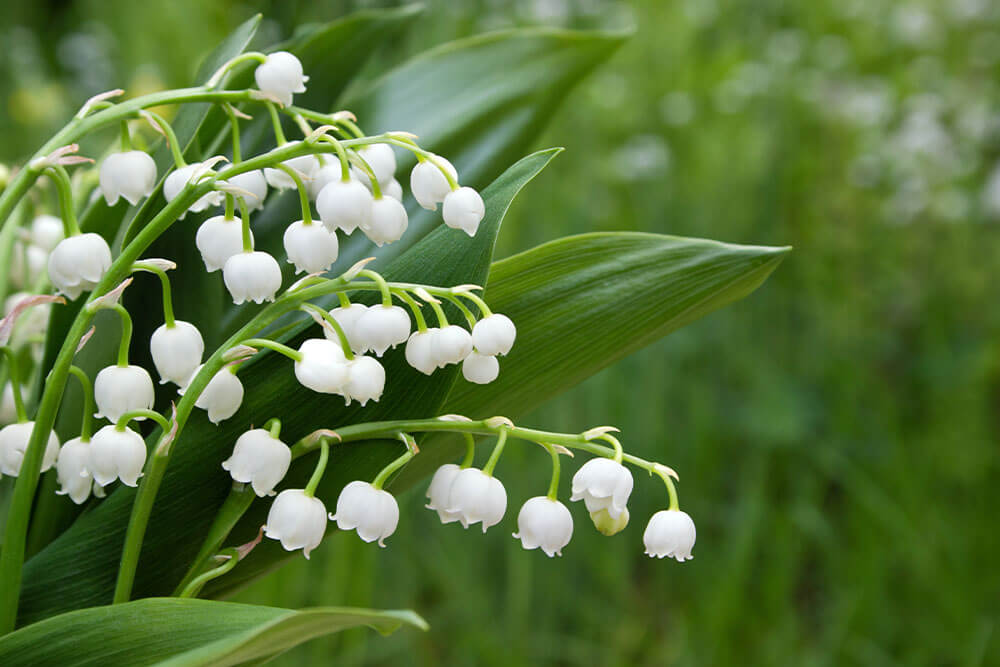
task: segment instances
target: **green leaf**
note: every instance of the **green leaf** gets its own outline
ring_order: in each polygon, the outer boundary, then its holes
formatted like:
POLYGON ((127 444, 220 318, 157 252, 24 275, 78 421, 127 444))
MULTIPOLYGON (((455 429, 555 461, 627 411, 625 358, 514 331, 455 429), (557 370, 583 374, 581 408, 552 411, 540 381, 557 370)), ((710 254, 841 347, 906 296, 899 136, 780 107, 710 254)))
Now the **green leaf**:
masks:
POLYGON ((298 611, 271 607, 191 599, 151 598, 125 604, 90 608, 53 617, 0 638, 0 663, 6 667, 33 667, 38 665, 124 667, 139 665, 222 667, 267 659, 310 639, 354 627, 367 626, 387 635, 405 624, 425 631, 428 626, 420 616, 410 611, 379 611, 363 609, 326 607, 298 611))

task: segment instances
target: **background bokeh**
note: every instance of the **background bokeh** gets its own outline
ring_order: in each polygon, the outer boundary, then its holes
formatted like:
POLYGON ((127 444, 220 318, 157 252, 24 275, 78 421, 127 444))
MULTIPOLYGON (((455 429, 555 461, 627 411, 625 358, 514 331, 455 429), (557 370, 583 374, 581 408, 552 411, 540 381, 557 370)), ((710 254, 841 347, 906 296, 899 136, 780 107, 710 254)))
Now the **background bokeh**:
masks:
MULTIPOLYGON (((417 490, 403 497, 400 530, 384 551, 361 543, 354 534, 332 536, 308 563, 300 559, 239 592, 237 600, 291 607, 334 604, 418 609, 433 625, 427 635, 405 630, 387 639, 360 630, 309 643, 274 664, 571 665, 977 665, 1000 664, 1000 569, 998 559, 1000 348, 1000 226, 1000 6, 988 0, 644 1, 555 0, 455 2, 435 0, 373 67, 379 69, 448 39, 514 25, 546 24, 583 28, 636 27, 630 42, 565 102, 539 146, 562 145, 568 150, 524 191, 501 232, 500 257, 560 235, 603 229, 660 232, 796 248, 760 292, 630 357, 521 421, 560 430, 614 422, 636 454, 663 459, 681 473, 682 503, 699 524, 696 559, 683 565, 644 558, 640 539, 646 518, 665 503, 660 485, 638 477, 630 527, 614 539, 598 536, 576 505, 577 534, 560 560, 525 551, 510 536, 512 518, 486 535, 438 524, 417 490)), ((15 162, 31 152, 92 93, 121 86, 133 92, 187 84, 198 60, 238 21, 263 10, 266 31, 280 38, 300 22, 335 17, 359 3, 326 1, 130 0, 17 0, 0 8, 0 161, 15 162)), ((512 448, 499 469, 513 506, 546 488, 549 460, 539 451, 512 448)))

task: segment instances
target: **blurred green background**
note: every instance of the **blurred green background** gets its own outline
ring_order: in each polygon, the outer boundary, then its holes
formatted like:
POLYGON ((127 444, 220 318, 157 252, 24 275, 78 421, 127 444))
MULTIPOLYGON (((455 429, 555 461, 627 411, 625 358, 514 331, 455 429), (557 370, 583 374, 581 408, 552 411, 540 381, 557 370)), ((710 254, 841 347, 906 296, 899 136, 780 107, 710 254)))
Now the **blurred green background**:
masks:
MULTIPOLYGON (((1000 6, 988 0, 647 1, 624 4, 586 0, 432 2, 398 42, 372 64, 375 71, 442 41, 507 26, 545 24, 584 28, 636 27, 630 42, 567 100, 538 146, 563 145, 568 151, 523 192, 505 221, 498 257, 557 236, 601 229, 659 232, 796 248, 759 293, 642 351, 521 420, 558 431, 614 422, 635 454, 662 459, 681 473, 681 501, 700 529, 694 560, 682 565, 643 557, 641 537, 646 518, 666 504, 660 485, 638 477, 630 527, 612 539, 598 535, 575 504, 576 535, 560 560, 525 551, 510 536, 515 507, 547 485, 548 461, 540 452, 513 448, 498 469, 512 501, 507 520, 486 535, 439 524, 418 491, 403 496, 400 529, 383 551, 350 535, 333 535, 308 562, 298 559, 239 593, 237 600, 291 607, 334 604, 417 609, 432 623, 431 632, 402 631, 387 639, 360 630, 309 643, 279 658, 274 664, 569 665, 1000 665, 1000 566, 997 512, 1000 379, 1000 311, 995 307, 1000 264, 1000 6)), ((132 92, 187 84, 198 60, 238 21, 263 10, 267 35, 285 37, 296 24, 383 3, 198 0, 16 0, 0 10, 0 161, 15 162, 33 150, 92 93, 121 86, 132 92)))

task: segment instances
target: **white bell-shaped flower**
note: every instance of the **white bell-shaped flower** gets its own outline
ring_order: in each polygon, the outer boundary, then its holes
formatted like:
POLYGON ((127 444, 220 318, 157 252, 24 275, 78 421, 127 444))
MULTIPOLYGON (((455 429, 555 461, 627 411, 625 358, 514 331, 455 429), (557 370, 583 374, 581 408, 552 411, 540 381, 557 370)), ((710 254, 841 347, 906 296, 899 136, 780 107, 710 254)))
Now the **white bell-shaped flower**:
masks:
POLYGON ((34 217, 31 223, 30 230, 30 237, 32 243, 50 253, 65 237, 63 221, 56 216, 45 214, 34 217))
POLYGON ((505 488, 499 480, 477 468, 467 468, 460 471, 453 480, 448 497, 445 511, 456 516, 464 528, 481 521, 484 534, 489 527, 500 522, 506 510, 507 500, 505 488))
MULTIPOLYGON (((305 183, 311 181, 321 165, 315 155, 307 154, 286 160, 281 164, 294 170, 305 183)), ((282 190, 296 188, 296 182, 284 170, 275 168, 264 168, 264 174, 268 184, 275 189, 282 190)), ((283 147, 299 144, 299 140, 286 143, 283 147)))
POLYGON ((152 409, 155 396, 153 380, 150 375, 144 368, 135 365, 121 366, 107 366, 97 374, 94 383, 94 394, 97 410, 95 417, 107 419, 115 423, 124 414, 132 411, 152 409))
MULTIPOLYGON (((371 167, 379 184, 385 186, 394 178, 396 163, 395 153, 389 144, 377 143, 361 147, 358 151, 358 155, 371 167)), ((363 182, 369 180, 367 174, 360 170, 355 169, 356 172, 364 176, 363 182)))
POLYGON ((264 252, 256 251, 244 251, 229 257, 223 268, 224 282, 236 305, 249 301, 260 304, 265 301, 274 301, 277 292, 281 286, 281 269, 274 257, 264 252))
MULTIPOLYGON (((410 183, 412 194, 422 208, 433 211, 437 209, 437 205, 443 202, 446 196, 451 192, 451 188, 446 177, 439 167, 428 159, 417 164, 411 172, 410 183)), ((458 177, 457 171, 447 159, 436 155, 436 161, 442 164, 447 171, 457 183, 458 177)))
POLYGON ((95 482, 104 487, 119 478, 124 485, 136 487, 145 464, 147 452, 142 436, 130 428, 117 429, 115 425, 108 425, 99 430, 93 437, 90 444, 90 456, 88 468, 95 482))
POLYGON ((473 349, 472 337, 468 331, 457 325, 449 325, 435 332, 432 341, 432 353, 438 366, 443 367, 447 365, 460 363, 472 353, 473 349))
MULTIPOLYGON (((13 384, 9 381, 3 384, 2 392, 0 392, 0 425, 5 425, 13 423, 17 421, 16 404, 14 398, 13 384)), ((25 391, 24 387, 21 392, 25 391)))
POLYGON ((32 289, 38 284, 38 280, 46 269, 50 254, 46 250, 33 244, 26 244, 19 242, 15 242, 11 251, 10 260, 10 274, 13 284, 23 289, 32 289))
POLYGON ((687 513, 679 510, 661 510, 653 515, 648 524, 643 537, 647 555, 658 558, 672 557, 681 562, 692 559, 692 550, 696 540, 696 530, 694 522, 687 513))
POLYGON ((103 278, 110 267, 112 262, 111 250, 107 243, 100 235, 93 233, 85 233, 66 238, 57 245, 48 258, 48 273, 50 281, 58 291, 73 301, 83 292, 92 290, 103 278))
POLYGON ((472 339, 475 349, 481 354, 494 356, 508 354, 514 344, 516 336, 516 328, 513 322, 506 315, 494 313, 478 321, 472 331, 472 339))
POLYGON ((377 540, 380 547, 385 547, 384 540, 394 533, 398 525, 399 511, 396 499, 388 492, 374 487, 370 482, 354 481, 345 486, 338 498, 335 514, 330 515, 330 519, 337 522, 338 528, 342 530, 356 530, 362 540, 369 543, 377 540))
POLYGON ((542 495, 530 499, 523 505, 518 515, 518 532, 513 534, 515 538, 520 539, 524 548, 528 550, 540 548, 550 557, 561 556, 561 551, 569 542, 573 533, 573 524, 572 517, 567 507, 557 500, 542 495))
POLYGON ((173 328, 163 324, 155 330, 150 339, 151 356, 155 367, 161 379, 161 384, 172 382, 179 386, 188 381, 194 371, 200 366, 204 350, 204 341, 198 329, 191 323, 175 319, 173 328))
MULTIPOLYGON (((25 452, 29 443, 35 422, 27 422, 11 424, 0 429, 0 473, 15 477, 19 474, 25 452)), ((50 431, 43 456, 41 468, 42 473, 48 470, 56 463, 59 453, 60 443, 54 432, 50 431)))
POLYGON ((314 172, 312 180, 306 183, 309 197, 312 201, 316 201, 323 188, 330 183, 339 182, 342 176, 342 169, 339 161, 331 163, 324 163, 314 172))
POLYGON ((262 170, 253 170, 231 177, 227 182, 232 185, 240 188, 250 193, 251 196, 243 196, 249 211, 253 211, 263 208, 268 191, 268 183, 262 170))
POLYGON ((348 375, 345 390, 345 397, 349 401, 353 399, 359 401, 363 407, 369 400, 378 401, 383 393, 385 382, 385 371, 381 364, 374 358, 365 356, 357 356, 352 360, 348 362, 348 375))
POLYGON ((336 234, 328 231, 326 227, 318 222, 307 225, 301 220, 293 223, 286 229, 283 238, 283 243, 289 262, 295 265, 297 273, 317 273, 326 272, 336 260, 339 252, 338 240, 336 234))
POLYGON ((129 151, 110 155, 100 164, 99 183, 100 189, 108 205, 115 205, 120 197, 134 205, 141 199, 149 196, 155 188, 157 177, 156 164, 150 155, 141 151, 129 151))
POLYGON ((253 429, 244 433, 237 439, 232 456, 222 463, 222 467, 229 472, 234 481, 242 483, 250 483, 256 495, 261 497, 274 495, 274 488, 285 476, 289 468, 291 460, 291 450, 286 444, 264 429, 253 429))
POLYGON ((462 362, 462 373, 464 378, 468 381, 477 384, 488 384, 496 380, 499 374, 499 363, 495 356, 482 355, 473 350, 462 362))
POLYGON ((428 499, 427 508, 436 511, 442 523, 446 524, 459 520, 459 513, 448 512, 447 508, 452 484, 461 470, 458 465, 449 463, 441 466, 436 470, 429 487, 426 495, 428 499))
POLYGON ((301 489, 286 489, 279 493, 271 505, 264 529, 265 536, 269 538, 279 540, 284 549, 290 551, 303 548, 303 555, 308 559, 311 551, 320 544, 325 533, 328 517, 326 508, 320 499, 308 495, 301 489))
POLYGON ((322 188, 316 200, 316 207, 320 218, 327 229, 333 232, 338 229, 350 235, 355 229, 368 224, 372 214, 373 197, 369 190, 356 180, 342 181, 338 179, 329 183, 322 188))
POLYGON ((397 345, 406 342, 410 334, 410 322, 409 315, 406 310, 398 306, 388 306, 380 304, 369 307, 356 323, 356 334, 365 351, 370 350, 380 357, 389 348, 397 345))
MULTIPOLYGON (((217 372, 202 391, 195 403, 195 407, 205 410, 210 421, 216 424, 234 415, 240 408, 244 395, 244 388, 241 381, 231 369, 227 367, 217 372)), ((191 377, 178 391, 182 396, 185 392, 186 388, 202 368, 200 365, 194 372, 191 377)))
MULTIPOLYGON (((353 303, 346 307, 338 307, 329 311, 330 315, 334 318, 343 330, 353 351, 360 353, 365 350, 364 342, 357 330, 357 323, 367 311, 369 307, 363 304, 353 303)), ((324 335, 329 339, 339 343, 339 337, 332 327, 324 327, 324 335)))
MULTIPOLYGON (((198 171, 202 169, 202 163, 193 163, 177 169, 166 177, 163 188, 163 195, 167 202, 173 201, 195 176, 198 171)), ((218 206, 224 201, 224 193, 217 191, 207 193, 194 202, 184 213, 179 216, 181 220, 186 216, 186 212, 200 212, 214 206, 218 206)))
POLYGON ((382 192, 383 196, 394 199, 402 203, 403 199, 403 192, 401 184, 396 179, 392 179, 389 183, 382 187, 382 192))
POLYGON ((60 495, 67 495, 76 504, 83 504, 90 496, 93 483, 93 478, 89 471, 90 461, 90 444, 78 437, 66 442, 61 448, 56 465, 57 478, 60 488, 56 493, 60 495))
POLYGON ((585 462, 573 477, 571 501, 584 500, 587 510, 592 513, 605 509, 612 519, 617 519, 626 509, 626 505, 633 488, 633 478, 631 473, 624 465, 611 459, 598 457, 585 462))
POLYGON ((349 375, 348 362, 339 343, 329 339, 306 339, 299 348, 299 352, 303 355, 302 360, 294 362, 294 371, 297 379, 303 386, 320 393, 341 394, 345 391, 349 375))
POLYGON ((397 241, 402 237, 408 227, 408 219, 406 209, 399 200, 383 196, 381 199, 373 199, 370 218, 359 226, 368 238, 378 246, 397 241))
MULTIPOLYGON (((196 244, 208 272, 213 272, 222 269, 229 258, 243 251, 242 226, 241 220, 220 215, 206 219, 199 227, 195 237, 196 244)), ((251 242, 254 237, 251 231, 251 242)))
POLYGON ((443 220, 448 227, 465 231, 470 237, 474 237, 485 214, 485 205, 479 193, 471 187, 463 186, 449 193, 444 199, 442 213, 443 220))
POLYGON ((309 80, 309 76, 304 75, 301 61, 291 53, 284 51, 278 51, 268 55, 265 61, 256 68, 254 75, 258 88, 264 93, 279 100, 285 107, 292 104, 293 94, 306 92, 305 83, 309 80))
POLYGON ((425 375, 430 375, 439 367, 433 352, 433 341, 435 336, 440 330, 436 328, 430 328, 424 332, 416 331, 408 339, 405 350, 405 357, 408 364, 425 375))

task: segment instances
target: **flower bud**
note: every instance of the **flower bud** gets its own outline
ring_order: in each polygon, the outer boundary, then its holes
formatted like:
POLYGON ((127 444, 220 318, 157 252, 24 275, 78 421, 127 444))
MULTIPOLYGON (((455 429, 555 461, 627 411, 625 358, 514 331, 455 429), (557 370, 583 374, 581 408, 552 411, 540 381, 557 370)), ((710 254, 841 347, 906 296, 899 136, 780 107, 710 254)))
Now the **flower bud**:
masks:
POLYGON ((155 187, 157 176, 157 169, 154 160, 147 153, 140 151, 130 151, 109 155, 100 165, 99 183, 102 193, 108 205, 115 205, 120 196, 134 206, 140 199, 150 196, 155 187))
POLYGON ((478 384, 489 384, 497 378, 499 373, 499 364, 496 357, 479 354, 478 352, 473 351, 466 357, 462 363, 462 370, 463 376, 467 381, 478 384))
MULTIPOLYGON (((196 401, 195 407, 206 410, 208 418, 211 422, 216 424, 233 416, 240 408, 244 395, 244 388, 238 377, 228 367, 220 370, 208 383, 196 401)), ((202 368, 200 365, 194 372, 191 377, 178 391, 180 395, 184 394, 187 387, 202 368)))
MULTIPOLYGON (((0 473, 15 477, 19 474, 25 452, 27 448, 35 425, 33 421, 11 424, 0 429, 0 473)), ((54 432, 50 432, 48 438, 42 461, 41 472, 47 471, 55 464, 59 454, 60 443, 54 432)))
POLYGON ((45 270, 50 256, 44 249, 33 244, 26 244, 19 242, 15 242, 12 247, 10 259, 10 273, 12 281, 15 285, 23 289, 33 289, 45 270))
POLYGON ((52 215, 43 214, 36 217, 32 220, 30 231, 30 237, 32 243, 50 253, 65 236, 63 223, 61 219, 52 215))
POLYGON ((672 557, 681 562, 693 558, 691 552, 696 540, 696 530, 694 522, 687 513, 679 510, 661 510, 652 516, 648 524, 643 537, 647 555, 658 558, 672 557))
POLYGON ((232 456, 222 463, 222 467, 229 472, 234 481, 242 483, 250 483, 256 495, 260 497, 274 495, 274 488, 285 476, 289 468, 291 460, 291 450, 286 444, 263 429, 253 429, 244 433, 237 439, 232 456))
MULTIPOLYGON (((193 163, 177 169, 169 174, 165 180, 163 188, 164 197, 168 203, 174 200, 189 183, 197 171, 202 169, 202 163, 193 163)), ((210 207, 220 205, 224 199, 224 193, 217 191, 211 191, 202 196, 191 205, 179 218, 183 219, 188 211, 197 213, 205 210, 210 207)))
MULTIPOLYGON (((320 165, 316 156, 311 153, 286 160, 281 164, 296 171, 305 184, 312 180, 320 165)), ((264 173, 267 183, 278 190, 292 189, 297 187, 295 181, 283 170, 275 168, 265 168, 264 173)), ((283 147, 299 144, 301 142, 297 140, 286 143, 283 147)))
POLYGON ((90 497, 93 479, 89 471, 90 459, 90 443, 84 441, 78 437, 66 442, 61 448, 56 465, 57 478, 60 488, 56 493, 60 495, 67 495, 76 504, 82 504, 90 497))
POLYGON ((340 530, 356 530, 360 538, 368 543, 378 540, 379 547, 385 547, 384 540, 394 533, 398 525, 399 511, 397 502, 391 494, 363 481, 354 481, 345 486, 338 498, 335 514, 330 515, 330 520, 336 521, 340 530))
POLYGON ((440 329, 432 328, 422 332, 418 331, 413 333, 408 339, 405 350, 405 357, 409 365, 426 375, 431 375, 438 367, 433 351, 433 339, 440 329))
POLYGON ((287 489, 279 493, 272 504, 264 528, 264 535, 269 538, 279 540, 283 548, 288 551, 303 549, 303 555, 308 559, 311 551, 320 544, 325 533, 328 517, 324 504, 317 498, 308 495, 301 489, 287 489))
MULTIPOLYGON (((449 182, 439 167, 428 159, 417 164, 411 172, 410 183, 412 194, 421 207, 433 211, 437 209, 437 205, 443 202, 445 198, 451 191, 449 182)), ((457 172, 453 165, 445 158, 435 155, 436 161, 442 165, 457 183, 458 177, 457 172)))
POLYGON ((111 251, 106 241, 96 233, 85 233, 66 238, 55 247, 48 259, 48 271, 50 282, 70 300, 75 300, 82 292, 92 290, 104 277, 112 262, 111 251))
POLYGON ((163 324, 155 330, 150 339, 151 356, 155 367, 161 379, 160 383, 172 382, 180 386, 188 380, 201 363, 204 350, 203 338, 199 331, 193 324, 176 319, 173 328, 163 324))
POLYGON ((439 368, 451 364, 456 364, 461 362, 472 353, 473 349, 472 337, 468 331, 457 325, 449 325, 436 332, 432 340, 432 354, 439 368))
MULTIPOLYGON (((379 184, 385 186, 393 179, 396 168, 396 160, 394 151, 389 144, 381 143, 376 143, 361 147, 357 152, 360 157, 370 166, 379 184)), ((367 174, 358 169, 357 171, 365 176, 365 180, 368 180, 367 174)))
POLYGON ((339 182, 342 176, 342 169, 338 160, 337 162, 323 164, 314 172, 312 180, 306 183, 309 197, 312 201, 316 201, 323 188, 330 183, 339 182))
POLYGON ((383 393, 385 382, 385 371, 381 364, 374 358, 365 356, 356 356, 353 360, 348 362, 348 374, 345 397, 349 400, 358 400, 363 407, 369 400, 378 401, 383 393))
POLYGON ((253 196, 243 196, 249 211, 253 211, 263 208, 268 190, 268 184, 263 171, 259 169, 253 170, 231 177, 227 182, 231 185, 238 187, 249 192, 253 196))
POLYGON ((606 508, 589 514, 596 529, 605 536, 612 536, 622 531, 629 524, 629 512, 627 508, 622 511, 617 518, 612 518, 606 508))
POLYGON ((460 466, 453 464, 444 464, 436 470, 426 495, 429 501, 426 507, 437 512, 441 522, 445 524, 458 521, 460 516, 456 513, 448 512, 446 509, 452 484, 461 470, 460 466))
POLYGON ((283 237, 283 243, 289 262, 295 265, 297 273, 317 273, 326 272, 337 259, 339 247, 336 234, 328 231, 324 225, 317 222, 306 226, 301 220, 291 224, 286 230, 283 237))
POLYGON ((305 83, 310 79, 303 74, 303 68, 299 59, 291 53, 283 51, 278 51, 268 55, 264 63, 260 64, 255 70, 254 76, 258 87, 262 92, 277 99, 285 106, 292 105, 293 93, 301 93, 306 91, 305 83))
POLYGON ((328 230, 333 232, 339 229, 350 235, 357 227, 367 225, 372 215, 373 198, 370 192, 361 184, 354 180, 346 181, 336 180, 324 186, 317 197, 316 206, 320 218, 328 230))
POLYGON ((223 268, 224 283, 237 306, 249 300, 259 304, 265 301, 274 301, 277 292, 281 286, 281 270, 276 260, 269 254, 258 251, 244 251, 229 257, 223 268))
MULTIPOLYGON (((0 425, 12 424, 17 421, 16 405, 14 399, 13 384, 8 381, 4 383, 0 397, 0 425)), ((22 385, 22 392, 26 390, 22 385)))
POLYGON ((475 235, 485 214, 485 204, 477 191, 470 187, 465 186, 451 192, 444 199, 442 214, 445 224, 451 228, 464 230, 470 237, 475 235))
MULTIPOLYGON (((351 349, 359 354, 365 350, 364 340, 359 336, 357 329, 357 322, 368 311, 368 305, 353 303, 346 307, 338 307, 329 311, 330 315, 334 318, 343 330, 351 349)), ((339 337, 331 327, 324 327, 324 333, 327 339, 340 343, 339 337)))
POLYGON ((98 485, 105 486, 119 478, 126 486, 136 487, 146 460, 147 452, 143 437, 129 427, 118 431, 115 425, 108 425, 99 430, 93 437, 90 444, 89 470, 98 485))
POLYGON ((124 414, 132 411, 152 409, 154 402, 154 387, 152 379, 145 369, 137 365, 119 366, 107 366, 97 374, 94 383, 94 396, 97 408, 95 417, 107 419, 115 423, 124 414))
POLYGON ((400 239, 407 229, 408 221, 406 210, 402 203, 390 197, 383 197, 372 201, 370 218, 359 226, 368 238, 378 246, 394 242, 400 239))
POLYGON ((530 499, 523 505, 518 515, 518 532, 512 535, 521 540, 525 550, 540 548, 550 557, 561 555, 561 549, 569 543, 573 532, 572 516, 566 506, 557 500, 542 496, 538 496, 530 499))
POLYGON ((475 348, 480 354, 495 356, 508 354, 516 338, 516 328, 513 322, 506 315, 494 313, 477 322, 472 331, 472 341, 475 348))
POLYGON ((592 513, 606 509, 612 519, 617 519, 626 509, 626 505, 633 488, 633 478, 631 473, 624 465, 611 459, 597 457, 586 462, 573 477, 571 501, 584 500, 587 510, 592 513))
POLYGON ((481 521, 484 534, 489 527, 497 524, 503 518, 507 504, 506 491, 500 481, 476 468, 467 468, 460 471, 452 482, 445 510, 458 518, 464 528, 481 521))
POLYGON ((299 351, 303 356, 302 360, 294 362, 294 370, 297 380, 304 386, 319 393, 340 394, 344 392, 348 379, 348 363, 339 342, 323 339, 308 339, 299 347, 299 351))
POLYGON ((410 334, 410 318, 406 310, 398 306, 373 305, 356 321, 356 334, 365 351, 372 350, 378 357, 382 356, 386 349, 407 341, 410 334))
MULTIPOLYGON (((196 234, 196 245, 202 257, 208 272, 212 272, 222 269, 229 258, 243 251, 242 224, 240 220, 235 218, 229 218, 222 215, 206 219, 200 226, 196 234)), ((254 236, 251 231, 251 242, 254 236)))

